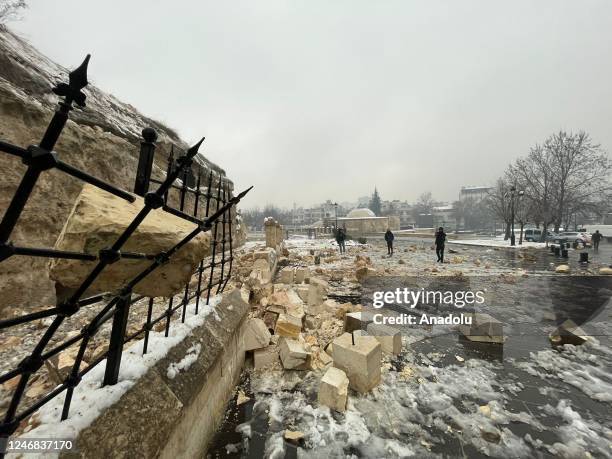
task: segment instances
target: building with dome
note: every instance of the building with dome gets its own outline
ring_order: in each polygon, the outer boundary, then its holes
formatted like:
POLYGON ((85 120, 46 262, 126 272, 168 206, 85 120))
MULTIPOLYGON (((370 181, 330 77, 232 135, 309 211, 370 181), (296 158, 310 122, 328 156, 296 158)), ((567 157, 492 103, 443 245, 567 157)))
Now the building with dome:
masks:
MULTIPOLYGON (((395 231, 400 230, 400 219, 396 216, 390 216, 380 217, 376 216, 374 212, 368 208, 357 208, 352 210, 344 217, 337 217, 338 227, 346 229, 346 234, 354 238, 357 237, 366 236, 370 234, 383 233, 388 229, 395 231)), ((335 217, 330 217, 318 222, 312 226, 326 229, 331 232, 335 226, 336 222, 335 217)))
POLYGON ((371 218, 376 217, 375 213, 371 210, 368 208, 357 208, 352 210, 347 214, 346 218, 352 219, 363 218, 371 218))

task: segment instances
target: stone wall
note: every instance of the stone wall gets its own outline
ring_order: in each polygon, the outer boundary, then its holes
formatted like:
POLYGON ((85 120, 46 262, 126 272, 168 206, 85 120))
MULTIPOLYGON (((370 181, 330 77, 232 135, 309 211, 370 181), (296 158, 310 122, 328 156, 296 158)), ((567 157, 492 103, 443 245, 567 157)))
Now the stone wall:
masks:
MULTIPOLYGON (((180 149, 188 147, 173 130, 139 113, 134 107, 123 103, 90 84, 85 90, 87 98, 85 109, 73 111, 55 149, 62 160, 116 186, 129 191, 133 189, 140 143, 140 131, 149 125, 158 131, 158 143, 152 177, 164 178, 171 144, 180 149)), ((4 27, 0 25, 0 139, 23 147, 38 143, 56 108, 58 99, 51 91, 54 84, 67 78, 67 70, 51 61, 4 27)), ((53 247, 84 183, 54 170, 43 172, 11 238, 13 243, 34 247, 53 247)), ((18 314, 21 309, 28 310, 56 304, 55 286, 49 278, 48 259, 16 256, 0 263, 0 313, 5 313, 8 306, 11 314, 18 314)), ((3 215, 26 168, 18 158, 0 152, 0 215, 3 215)), ((203 169, 205 179, 209 170, 224 176, 224 171, 201 156, 195 158, 203 169)), ((245 242, 244 225, 233 224, 235 245, 245 242)), ((93 55, 89 68, 90 76, 96 74, 96 61, 93 55)), ((189 195, 184 208, 190 213, 193 208, 193 198, 189 195)), ((171 205, 177 205, 178 192, 174 189, 170 194, 171 205)), ((213 199, 211 204, 213 212, 217 202, 213 199)), ((236 224, 236 212, 234 208, 232 216, 236 224)), ((233 191, 233 184, 228 180, 229 187, 233 191)), ((73 62, 75 67, 81 62, 73 62)))
POLYGON ((285 232, 283 226, 272 217, 267 217, 264 222, 265 235, 266 241, 266 247, 272 248, 278 251, 281 245, 285 238, 285 232))
POLYGON ((248 306, 248 290, 236 290, 225 293, 223 301, 216 309, 219 320, 211 315, 203 325, 193 330, 191 335, 174 347, 113 405, 107 409, 88 427, 81 431, 76 441, 78 454, 65 454, 59 457, 80 457, 95 458, 124 457, 200 458, 206 456, 206 448, 223 419, 223 414, 241 373, 245 358, 244 329, 248 306), (200 344, 202 351, 196 361, 187 370, 180 372, 173 378, 167 376, 169 365, 182 359, 195 344, 200 344))

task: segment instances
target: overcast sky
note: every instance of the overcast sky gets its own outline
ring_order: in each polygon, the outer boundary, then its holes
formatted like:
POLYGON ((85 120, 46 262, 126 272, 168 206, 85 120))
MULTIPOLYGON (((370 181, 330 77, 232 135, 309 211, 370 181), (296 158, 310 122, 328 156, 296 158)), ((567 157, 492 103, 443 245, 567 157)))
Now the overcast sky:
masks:
POLYGON ((205 134, 207 157, 223 166, 239 188, 256 185, 245 205, 310 205, 324 200, 349 201, 370 194, 376 184, 383 199, 415 200, 421 192, 431 190, 437 200, 455 200, 462 185, 492 184, 510 160, 527 152, 529 147, 559 129, 588 131, 608 152, 612 145, 612 0, 506 0, 427 0, 173 1, 143 0, 31 0, 23 20, 10 26, 61 65, 72 67, 91 52, 90 81, 174 128, 190 143, 205 134))

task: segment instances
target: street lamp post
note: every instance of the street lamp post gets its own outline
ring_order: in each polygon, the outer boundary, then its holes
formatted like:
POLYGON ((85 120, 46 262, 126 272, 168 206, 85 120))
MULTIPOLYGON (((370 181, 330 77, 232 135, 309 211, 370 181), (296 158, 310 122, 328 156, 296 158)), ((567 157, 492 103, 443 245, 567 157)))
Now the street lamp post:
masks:
POLYGON ((515 200, 517 196, 521 198, 524 194, 524 191, 519 191, 517 194, 516 186, 513 185, 510 189, 511 209, 511 229, 510 246, 516 246, 515 239, 515 200))
POLYGON ((335 211, 335 226, 337 232, 338 226, 338 216, 337 211, 338 203, 336 202, 332 205, 334 205, 335 211))

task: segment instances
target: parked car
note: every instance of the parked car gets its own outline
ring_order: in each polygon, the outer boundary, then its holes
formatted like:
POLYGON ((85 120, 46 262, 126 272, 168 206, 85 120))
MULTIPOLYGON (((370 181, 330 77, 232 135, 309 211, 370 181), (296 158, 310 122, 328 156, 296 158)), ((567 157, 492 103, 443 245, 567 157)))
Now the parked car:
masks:
POLYGON ((563 242, 569 242, 571 243, 576 242, 585 246, 590 245, 591 241, 591 237, 587 233, 577 232, 562 232, 554 237, 553 241, 558 243, 563 242))
MULTIPOLYGON (((540 229, 525 229, 524 232, 523 236, 525 241, 532 242, 540 242, 542 234, 542 230, 540 229)), ((547 232, 547 240, 549 236, 553 236, 551 232, 547 232)))

